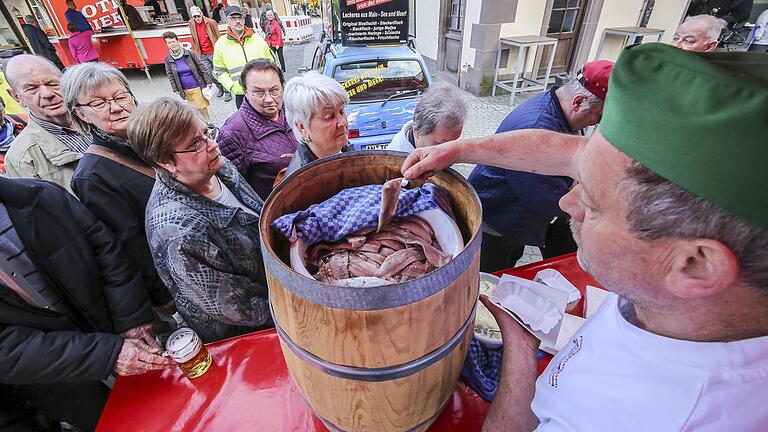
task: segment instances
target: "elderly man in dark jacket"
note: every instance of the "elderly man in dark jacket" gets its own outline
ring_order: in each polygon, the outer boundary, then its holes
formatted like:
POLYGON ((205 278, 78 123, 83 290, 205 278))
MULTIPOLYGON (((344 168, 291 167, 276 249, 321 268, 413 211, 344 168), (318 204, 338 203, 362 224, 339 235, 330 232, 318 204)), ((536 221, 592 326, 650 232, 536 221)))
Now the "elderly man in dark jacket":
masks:
MULTIPOLYGON (((576 245, 568 228, 568 217, 558 206, 559 199, 570 190, 573 180, 562 176, 548 176, 499 168, 480 164, 474 168, 468 179, 477 192, 483 207, 483 235, 480 264, 481 271, 490 273, 513 267, 522 255, 525 245, 542 247, 542 256, 548 258, 575 251, 576 245)), ((522 129, 543 129, 576 135, 582 129, 598 123, 601 117, 604 98, 607 93, 609 76, 613 66, 612 62, 601 60, 585 64, 580 73, 568 77, 565 84, 530 98, 519 105, 507 116, 498 128, 497 133, 522 129)))
POLYGON ((40 29, 38 21, 31 14, 24 17, 25 23, 21 25, 23 31, 29 42, 31 47, 35 54, 48 59, 56 65, 61 70, 65 69, 54 47, 43 30, 40 29))
POLYGON ((245 92, 245 102, 222 126, 219 144, 222 154, 232 162, 241 174, 262 199, 266 200, 271 191, 279 173, 286 168, 298 146, 298 142, 286 120, 282 97, 284 77, 279 67, 271 61, 260 59, 247 63, 240 76, 241 84, 245 92))
POLYGON ((54 420, 67 422, 83 430, 93 430, 110 390, 102 382, 114 372, 130 375, 165 367, 169 362, 156 353, 160 351, 152 335, 153 313, 138 272, 123 256, 110 231, 67 191, 54 183, 29 179, 15 180, 0 178, 0 371, 0 391, 13 394, 34 404, 54 420))

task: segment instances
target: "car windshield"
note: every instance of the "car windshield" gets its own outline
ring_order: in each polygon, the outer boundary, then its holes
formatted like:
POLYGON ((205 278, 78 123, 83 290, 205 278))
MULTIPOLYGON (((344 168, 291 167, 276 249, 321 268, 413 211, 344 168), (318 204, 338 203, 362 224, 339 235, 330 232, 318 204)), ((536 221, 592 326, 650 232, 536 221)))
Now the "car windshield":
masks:
POLYGON ((380 100, 385 100, 391 96, 405 92, 410 92, 411 96, 416 96, 419 91, 424 91, 428 86, 425 74, 419 62, 415 60, 377 60, 371 61, 349 63, 340 65, 335 68, 334 77, 345 89, 349 94, 351 102, 366 102, 380 100))

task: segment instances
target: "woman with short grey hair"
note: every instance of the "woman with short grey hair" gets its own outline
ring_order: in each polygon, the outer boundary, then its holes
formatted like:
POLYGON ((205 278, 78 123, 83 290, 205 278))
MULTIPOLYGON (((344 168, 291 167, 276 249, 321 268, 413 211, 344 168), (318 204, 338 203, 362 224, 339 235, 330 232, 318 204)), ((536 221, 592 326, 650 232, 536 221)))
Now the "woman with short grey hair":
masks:
POLYGON ((387 150, 399 151, 409 153, 417 148, 426 147, 458 139, 462 132, 468 109, 466 99, 461 90, 454 86, 444 83, 439 83, 432 86, 423 94, 414 111, 413 120, 406 123, 389 144, 387 150))
POLYGON ((128 146, 127 131, 128 120, 136 106, 136 100, 124 75, 114 67, 103 63, 84 63, 67 68, 61 80, 62 97, 78 128, 93 135, 93 142, 79 162, 71 181, 71 187, 82 203, 111 229, 131 261, 140 270, 144 285, 153 304, 172 314, 175 310, 173 299, 157 274, 150 254, 144 227, 144 211, 154 184, 154 171, 128 146))
POLYGON ((342 86, 336 81, 315 71, 310 71, 303 75, 292 78, 287 82, 284 92, 284 105, 288 122, 300 143, 287 169, 286 177, 308 163, 318 159, 353 150, 348 141, 348 122, 345 111, 349 96, 342 86))

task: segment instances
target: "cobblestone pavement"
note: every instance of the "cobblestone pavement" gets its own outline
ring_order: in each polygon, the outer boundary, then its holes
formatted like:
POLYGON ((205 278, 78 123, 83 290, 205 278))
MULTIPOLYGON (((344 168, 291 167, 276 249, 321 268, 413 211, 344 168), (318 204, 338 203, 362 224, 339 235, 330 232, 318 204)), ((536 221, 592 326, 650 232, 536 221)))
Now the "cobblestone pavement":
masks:
MULTIPOLYGON (((467 98, 469 102, 469 112, 461 138, 486 136, 494 133, 503 119, 513 109, 509 104, 509 96, 477 97, 465 92, 467 98)), ((148 102, 162 96, 177 97, 171 90, 163 65, 150 67, 151 82, 143 71, 124 71, 130 83, 132 90, 140 102, 148 102)), ((316 45, 313 41, 301 44, 292 44, 285 47, 284 54, 286 61, 286 80, 298 74, 297 69, 310 64, 316 45)), ((222 98, 214 98, 209 107, 209 112, 213 123, 220 126, 236 110, 234 100, 225 104, 222 98)), ((540 260, 541 256, 538 252, 538 248, 527 247, 519 264, 540 260)), ((453 167, 464 176, 468 176, 474 166, 470 164, 458 164, 453 167)), ((315 23, 316 33, 319 29, 319 24, 315 23)), ((525 98, 517 97, 518 102, 525 98)))

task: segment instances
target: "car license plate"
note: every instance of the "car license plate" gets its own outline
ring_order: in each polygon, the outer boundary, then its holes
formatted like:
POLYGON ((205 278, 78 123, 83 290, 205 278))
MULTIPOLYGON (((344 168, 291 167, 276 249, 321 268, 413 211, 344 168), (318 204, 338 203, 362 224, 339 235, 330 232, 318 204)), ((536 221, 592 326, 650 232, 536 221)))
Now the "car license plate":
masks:
POLYGON ((387 148, 388 144, 376 144, 374 145, 369 145, 364 148, 366 150, 384 150, 387 148))

